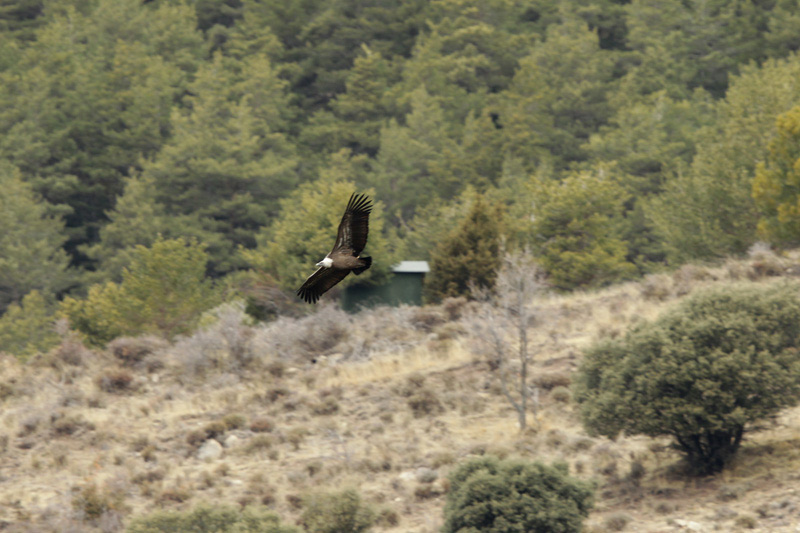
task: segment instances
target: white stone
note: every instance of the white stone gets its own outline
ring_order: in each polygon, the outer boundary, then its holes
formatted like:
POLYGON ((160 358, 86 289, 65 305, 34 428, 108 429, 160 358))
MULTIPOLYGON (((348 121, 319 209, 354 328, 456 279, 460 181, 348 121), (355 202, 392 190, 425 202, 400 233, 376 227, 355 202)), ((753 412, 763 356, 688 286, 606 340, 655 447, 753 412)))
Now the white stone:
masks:
POLYGON ((226 448, 230 448, 235 447, 238 443, 240 439, 235 435, 230 435, 224 439, 224 447, 226 448))
POLYGON ((412 471, 403 471, 405 472, 401 472, 398 476, 400 480, 405 481, 413 481, 416 477, 415 473, 412 471))
POLYGON ((701 533, 705 531, 705 529, 700 523, 692 521, 686 520, 677 519, 673 522, 682 530, 701 533))
POLYGON ((220 458, 223 452, 223 448, 221 444, 214 439, 207 439, 199 449, 197 453, 197 458, 201 460, 212 460, 220 458))

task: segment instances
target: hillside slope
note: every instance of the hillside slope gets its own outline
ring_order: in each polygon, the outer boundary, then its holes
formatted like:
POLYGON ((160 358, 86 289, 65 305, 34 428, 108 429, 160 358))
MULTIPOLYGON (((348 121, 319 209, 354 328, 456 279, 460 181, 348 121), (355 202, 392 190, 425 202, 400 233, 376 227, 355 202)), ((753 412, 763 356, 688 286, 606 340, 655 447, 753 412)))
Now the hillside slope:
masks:
POLYGON ((797 262, 793 259, 764 255, 711 268, 695 266, 594 292, 545 296, 539 301, 531 344, 536 352, 532 376, 540 391, 538 412, 525 433, 519 434, 515 415, 484 362, 470 352, 470 336, 463 319, 472 304, 452 300, 439 307, 380 309, 349 316, 331 307, 321 307, 315 315, 258 326, 246 325, 236 307, 223 307, 207 328, 172 344, 150 338, 117 340, 104 352, 90 351, 67 334, 58 350, 23 365, 9 355, 0 356, 0 529, 7 531, 120 531, 130 518, 160 509, 189 509, 200 502, 267 505, 290 524, 301 514, 302 497, 310 492, 355 487, 380 515, 375 531, 433 533, 441 524, 447 473, 466 457, 487 453, 546 461, 566 461, 574 475, 597 482, 596 506, 587 522, 587 531, 799 531, 800 519, 800 408, 786 411, 758 432, 749 433, 734 467, 713 478, 695 479, 683 476, 678 456, 662 441, 639 437, 610 440, 585 435, 566 390, 584 348, 601 337, 620 335, 635 322, 652 318, 697 287, 740 279, 773 284, 797 262))

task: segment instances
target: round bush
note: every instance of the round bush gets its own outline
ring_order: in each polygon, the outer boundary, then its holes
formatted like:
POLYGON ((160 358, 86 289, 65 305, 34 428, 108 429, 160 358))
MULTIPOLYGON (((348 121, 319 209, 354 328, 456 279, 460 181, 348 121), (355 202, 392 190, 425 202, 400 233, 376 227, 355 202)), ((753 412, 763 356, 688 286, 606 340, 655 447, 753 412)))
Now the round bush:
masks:
POLYGON ((374 522, 376 517, 372 508, 362 502, 359 494, 355 490, 349 489, 341 492, 311 494, 304 499, 305 508, 301 516, 301 521, 307 533, 358 533, 368 531, 374 522))
POLYGON ((442 533, 504 533, 514 531, 523 531, 531 533, 569 533, 581 531, 581 526, 592 505, 592 489, 585 483, 570 477, 565 464, 553 466, 517 460, 501 460, 490 455, 465 462, 450 475, 451 486, 444 511, 445 521, 442 533))
POLYGON ((575 400, 580 403, 585 427, 592 433, 613 437, 622 432, 652 436, 671 435, 696 474, 704 475, 720 471, 737 451, 747 424, 775 414, 784 407, 796 404, 800 398, 800 301, 797 284, 784 283, 767 287, 749 284, 736 284, 705 290, 685 299, 680 305, 656 320, 633 329, 623 339, 605 342, 595 346, 586 354, 576 379, 575 400))

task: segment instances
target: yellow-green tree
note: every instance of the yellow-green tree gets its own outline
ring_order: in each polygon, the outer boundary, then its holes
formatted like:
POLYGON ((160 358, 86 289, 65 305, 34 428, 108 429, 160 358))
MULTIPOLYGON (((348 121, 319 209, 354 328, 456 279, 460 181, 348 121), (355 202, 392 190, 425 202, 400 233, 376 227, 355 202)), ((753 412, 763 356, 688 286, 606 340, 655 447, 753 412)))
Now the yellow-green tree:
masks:
POLYGON ((0 349, 4 352, 11 354, 24 361, 29 357, 37 353, 45 352, 57 345, 59 341, 59 337, 54 328, 54 304, 46 300, 44 296, 34 289, 25 296, 19 304, 13 303, 0 318, 0 349))
POLYGON ((797 243, 800 238, 800 105, 777 117, 777 135, 769 145, 767 161, 757 165, 752 194, 761 215, 758 225, 759 234, 771 242, 784 244, 797 243))
POLYGON ((217 301, 217 295, 210 281, 204 277, 209 258, 204 245, 193 241, 188 242, 182 238, 169 240, 159 238, 151 247, 137 246, 133 254, 130 266, 123 270, 121 284, 111 282, 91 287, 87 297, 82 300, 67 298, 62 302, 61 311, 70 321, 71 325, 86 335, 88 340, 96 344, 102 344, 122 335, 156 334, 169 338, 175 335, 189 332, 197 323, 202 313, 212 307, 217 301))
POLYGON ((634 265, 626 261, 627 245, 620 237, 620 220, 627 195, 622 187, 598 171, 574 174, 561 182, 549 181, 538 184, 534 211, 533 238, 536 256, 546 271, 553 286, 562 289, 583 288, 601 286, 632 275, 635 271, 634 265))
MULTIPOLYGON (((352 192, 365 193, 373 199, 374 208, 370 217, 368 242, 363 254, 373 256, 373 266, 358 278, 359 282, 384 280, 392 266, 401 259, 401 252, 397 244, 398 240, 384 230, 383 202, 377 200, 373 189, 356 186, 366 173, 366 156, 350 157, 348 150, 342 150, 331 157, 327 166, 317 180, 303 184, 281 202, 281 212, 276 222, 257 236, 257 249, 242 251, 245 257, 253 267, 274 277, 282 289, 294 290, 316 269, 314 265, 326 255, 334 244, 342 214, 352 192)), ((355 276, 349 276, 341 285, 352 283, 356 280, 355 276)))

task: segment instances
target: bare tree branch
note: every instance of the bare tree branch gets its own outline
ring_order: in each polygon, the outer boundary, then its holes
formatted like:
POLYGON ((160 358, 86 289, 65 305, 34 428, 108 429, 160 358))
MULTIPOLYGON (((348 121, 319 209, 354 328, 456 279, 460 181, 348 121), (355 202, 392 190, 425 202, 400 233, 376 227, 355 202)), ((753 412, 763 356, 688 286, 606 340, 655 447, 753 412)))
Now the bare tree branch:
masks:
POLYGON ((534 419, 538 421, 538 391, 528 386, 528 370, 531 360, 528 333, 535 320, 534 303, 536 296, 544 290, 543 274, 528 252, 519 252, 505 256, 501 270, 498 274, 494 290, 472 287, 473 296, 480 304, 468 319, 474 337, 473 348, 478 354, 486 357, 490 369, 498 379, 503 393, 518 414, 520 431, 527 427, 527 411, 530 404, 534 408, 534 419))

